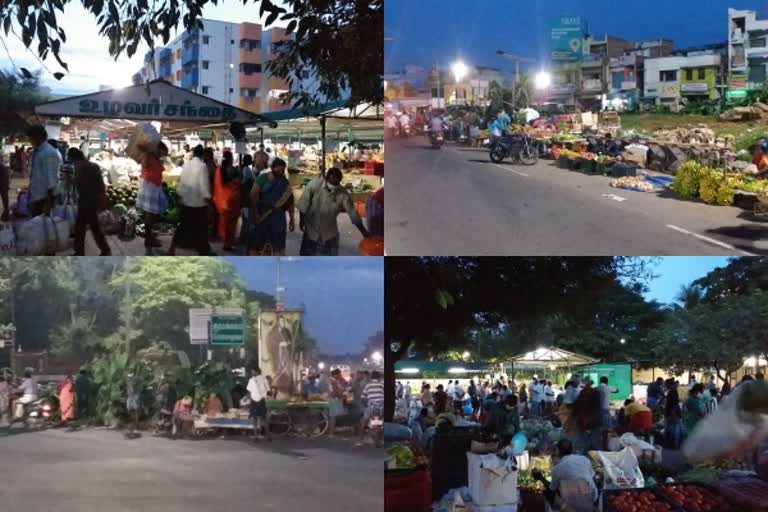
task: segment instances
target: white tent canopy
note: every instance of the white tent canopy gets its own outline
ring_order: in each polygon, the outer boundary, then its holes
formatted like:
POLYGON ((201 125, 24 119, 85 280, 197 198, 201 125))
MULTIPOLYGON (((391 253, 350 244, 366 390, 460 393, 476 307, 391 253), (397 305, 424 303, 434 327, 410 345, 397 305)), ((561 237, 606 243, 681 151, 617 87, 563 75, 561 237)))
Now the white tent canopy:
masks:
POLYGON ((598 360, 584 355, 575 353, 554 347, 540 347, 535 350, 517 355, 511 358, 510 362, 516 367, 543 368, 556 368, 569 367, 593 364, 599 362, 598 360))
POLYGON ((276 127, 277 123, 261 115, 246 111, 176 86, 162 80, 158 80, 151 83, 103 91, 51 101, 35 107, 35 114, 52 117, 66 117, 144 121, 181 122, 195 125, 238 122, 248 125, 276 127))

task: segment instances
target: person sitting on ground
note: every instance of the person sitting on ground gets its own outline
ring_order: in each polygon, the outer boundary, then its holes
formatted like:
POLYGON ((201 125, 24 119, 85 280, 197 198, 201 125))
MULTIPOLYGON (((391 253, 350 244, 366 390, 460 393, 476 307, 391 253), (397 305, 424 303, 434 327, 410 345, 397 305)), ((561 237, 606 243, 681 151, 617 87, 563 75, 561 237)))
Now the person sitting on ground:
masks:
POLYGON ((208 397, 204 403, 203 410, 207 417, 217 417, 221 415, 224 411, 223 405, 221 401, 215 392, 211 392, 208 397))
POLYGON ((520 417, 517 410, 517 397, 514 395, 508 395, 505 399, 503 403, 493 407, 488 418, 483 426, 484 430, 493 435, 500 441, 504 441, 509 439, 520 431, 520 417))
POLYGON ((604 147, 606 156, 615 157, 619 156, 620 152, 619 146, 617 142, 610 133, 607 133, 605 137, 604 147))
POLYGON ((550 504, 554 506, 558 493, 572 510, 592 510, 598 498, 598 491, 594 481, 594 472, 590 459, 586 456, 573 453, 572 443, 568 439, 563 439, 557 443, 557 451, 561 460, 552 468, 552 482, 548 482, 539 469, 532 470, 532 477, 544 485, 545 497, 550 504))
POLYGON ((193 405, 193 401, 190 396, 186 396, 175 403, 173 411, 173 424, 174 422, 173 434, 174 438, 180 431, 183 437, 188 437, 192 433, 194 422, 193 405))
POLYGON ((761 175, 768 173, 768 140, 762 139, 760 143, 756 145, 755 151, 755 155, 752 161, 753 164, 757 166, 758 170, 758 174, 761 175))

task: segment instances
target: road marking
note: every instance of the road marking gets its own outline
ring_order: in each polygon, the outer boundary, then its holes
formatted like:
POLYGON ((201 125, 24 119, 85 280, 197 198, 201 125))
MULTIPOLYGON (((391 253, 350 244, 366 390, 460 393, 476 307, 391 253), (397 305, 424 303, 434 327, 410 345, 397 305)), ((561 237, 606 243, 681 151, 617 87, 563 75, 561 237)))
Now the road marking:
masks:
POLYGON ((622 202, 627 201, 627 198, 622 197, 614 194, 602 194, 602 197, 610 198, 611 199, 618 202, 622 202))
POLYGON ((529 175, 525 173, 521 172, 499 164, 492 164, 497 167, 513 173, 523 177, 529 177, 529 175))
POLYGON ((751 253, 736 248, 736 247, 709 237, 703 236, 680 227, 673 225, 667 225, 666 227, 680 233, 688 235, 700 240, 720 247, 731 251, 740 253, 746 256, 756 256, 756 254, 751 253))

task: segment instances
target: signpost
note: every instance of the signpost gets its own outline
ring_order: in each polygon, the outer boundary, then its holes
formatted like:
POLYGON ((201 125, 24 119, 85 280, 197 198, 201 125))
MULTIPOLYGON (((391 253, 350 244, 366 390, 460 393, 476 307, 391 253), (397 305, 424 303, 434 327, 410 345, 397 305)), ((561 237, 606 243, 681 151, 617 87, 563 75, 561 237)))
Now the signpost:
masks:
POLYGON ((211 317, 210 326, 210 345, 215 346, 241 346, 244 342, 244 323, 242 315, 222 315, 216 314, 211 317))
POLYGON ((210 340, 209 326, 212 316, 216 315, 229 316, 243 316, 243 310, 240 308, 193 308, 189 310, 190 325, 189 327, 190 343, 194 345, 208 345, 210 340))

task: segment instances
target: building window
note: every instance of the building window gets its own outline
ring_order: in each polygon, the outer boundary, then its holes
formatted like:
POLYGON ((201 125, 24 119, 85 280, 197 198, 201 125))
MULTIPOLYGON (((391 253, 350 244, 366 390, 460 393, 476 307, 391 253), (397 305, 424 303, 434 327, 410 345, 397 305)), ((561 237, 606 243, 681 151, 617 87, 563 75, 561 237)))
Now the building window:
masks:
POLYGON ((660 74, 660 82, 672 82, 677 81, 677 70, 668 70, 666 71, 661 71, 660 74))
POLYGON ((177 59, 181 59, 181 57, 182 51, 180 47, 176 52, 176 57, 177 59))
POLYGON ((309 79, 309 77, 310 75, 308 70, 303 70, 301 75, 303 80, 309 79))
POLYGON ((204 45, 208 45, 210 37, 208 36, 203 36, 202 39, 204 45))
POLYGON ((181 80, 181 70, 177 70, 176 73, 176 79, 177 81, 181 80))
POLYGON ((203 60, 202 63, 202 69, 206 70, 209 69, 209 61, 203 60))
POLYGON ((234 39, 231 39, 231 40, 230 44, 233 45, 234 45, 234 39))
POLYGON ((244 74, 249 75, 256 73, 262 73, 261 64, 245 63, 241 63, 239 66, 239 71, 244 74))
POLYGON ((706 75, 706 71, 705 68, 698 68, 697 73, 699 81, 700 80, 704 80, 706 75))
POLYGON ((202 86, 202 94, 207 95, 209 92, 209 86, 202 86))
POLYGON ((751 39, 750 42, 750 48, 765 48, 766 46, 766 40, 765 38, 762 38, 758 39, 751 39))
POLYGON ((261 40, 245 39, 240 39, 240 48, 245 50, 252 51, 261 48, 261 40))
POLYGON ((232 93, 235 91, 233 90, 235 89, 231 88, 229 90, 230 93, 232 93))
POLYGON ((689 81, 693 80, 693 69, 686 69, 685 72, 685 79, 689 81))

